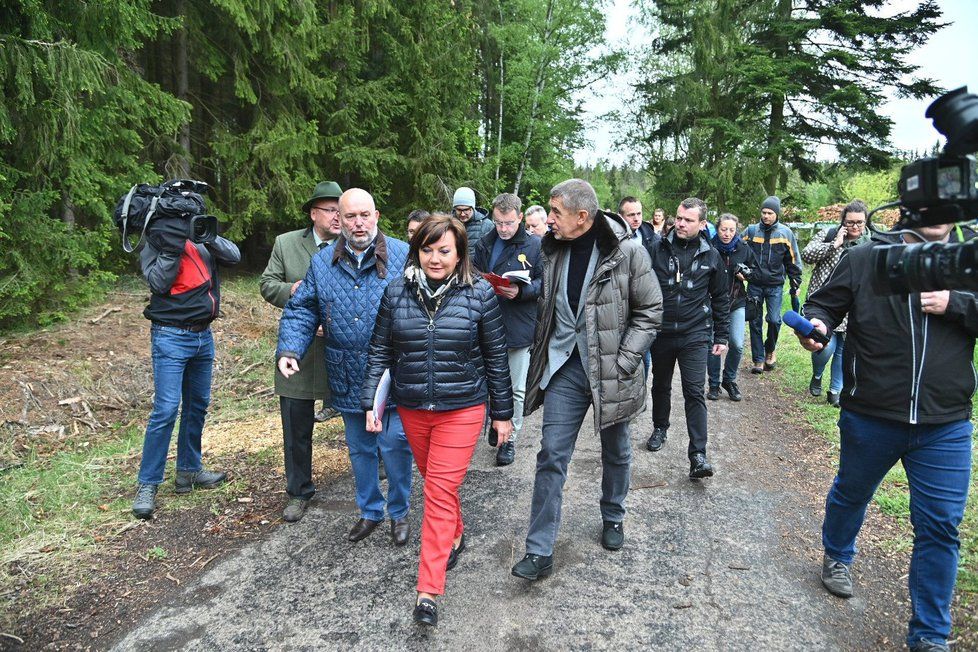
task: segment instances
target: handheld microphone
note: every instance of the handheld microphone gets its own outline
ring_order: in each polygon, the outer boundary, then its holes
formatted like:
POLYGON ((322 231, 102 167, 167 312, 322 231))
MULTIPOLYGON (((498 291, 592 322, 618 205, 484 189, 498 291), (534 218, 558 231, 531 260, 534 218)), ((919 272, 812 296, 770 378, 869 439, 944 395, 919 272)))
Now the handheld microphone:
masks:
POLYGON ((830 340, 830 336, 823 334, 816 328, 812 322, 803 317, 795 311, 789 310, 783 316, 783 321, 796 332, 799 336, 810 338, 824 345, 828 345, 830 340))

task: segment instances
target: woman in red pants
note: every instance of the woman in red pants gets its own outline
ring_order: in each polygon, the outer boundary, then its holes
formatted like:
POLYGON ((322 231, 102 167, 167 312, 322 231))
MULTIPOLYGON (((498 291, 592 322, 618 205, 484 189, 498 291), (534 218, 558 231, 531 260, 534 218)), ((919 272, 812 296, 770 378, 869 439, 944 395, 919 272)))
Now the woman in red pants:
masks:
POLYGON ((486 403, 501 446, 512 433, 513 401, 501 313, 492 286, 474 273, 469 259, 465 227, 457 219, 447 216, 434 216, 423 222, 412 238, 404 277, 389 284, 383 297, 372 339, 361 399, 368 431, 378 432, 381 424, 372 410, 376 389, 385 370, 390 370, 390 397, 397 408, 421 475, 425 478, 420 560, 414 621, 428 625, 437 624, 436 596, 444 592, 446 571, 454 566, 465 547, 459 491, 485 419, 486 403))

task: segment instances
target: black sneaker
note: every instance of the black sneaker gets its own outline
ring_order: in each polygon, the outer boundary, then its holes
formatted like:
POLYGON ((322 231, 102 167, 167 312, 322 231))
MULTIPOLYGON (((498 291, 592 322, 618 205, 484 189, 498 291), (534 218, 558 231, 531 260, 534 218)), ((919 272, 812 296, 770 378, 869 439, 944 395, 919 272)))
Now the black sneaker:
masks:
POLYGON ((811 376, 810 382, 808 390, 811 396, 816 397, 820 396, 822 392, 821 379, 814 376, 811 376))
POLYGON ((719 399, 719 395, 720 387, 718 386, 711 385, 705 397, 709 400, 714 400, 714 401, 719 399))
POLYGON ((700 479, 714 476, 714 471, 712 465, 708 462, 705 453, 694 453, 690 458, 690 468, 689 479, 700 479))
POLYGON ((436 626, 438 620, 437 611, 437 607, 434 601, 426 598, 421 598, 413 609, 413 619, 415 623, 431 626, 436 626))
POLYGON ((937 642, 925 639, 920 639, 910 647, 910 652, 950 652, 950 646, 945 642, 937 642))
POLYGON ((549 576, 553 571, 553 555, 545 556, 531 554, 527 554, 525 558, 512 567, 511 572, 514 576, 533 581, 549 576))
POLYGON ((660 450, 667 438, 667 429, 663 428, 655 427, 652 434, 646 444, 648 450, 654 452, 660 450))
POLYGON ((218 472, 203 470, 196 472, 192 472, 178 471, 175 478, 175 492, 179 494, 188 493, 193 489, 207 489, 216 487, 223 483, 227 477, 226 472, 218 472))
POLYGON ((840 406, 840 393, 830 391, 826 393, 827 398, 827 402, 834 407, 839 408, 840 406))
POLYGON ((496 458, 496 466, 506 466, 512 464, 515 458, 515 443, 510 439, 497 449, 496 458))
POLYGON ((742 396, 740 391, 736 383, 732 381, 726 381, 721 384, 722 388, 726 391, 729 397, 732 401, 738 402, 742 400, 742 396))
POLYGON ((144 484, 139 484, 132 508, 132 512, 135 517, 139 519, 150 519, 155 511, 155 500, 158 490, 158 485, 144 484))
POLYGON ((614 551, 621 549, 624 542, 623 525, 621 522, 603 521, 603 529, 601 541, 602 546, 607 550, 614 551))

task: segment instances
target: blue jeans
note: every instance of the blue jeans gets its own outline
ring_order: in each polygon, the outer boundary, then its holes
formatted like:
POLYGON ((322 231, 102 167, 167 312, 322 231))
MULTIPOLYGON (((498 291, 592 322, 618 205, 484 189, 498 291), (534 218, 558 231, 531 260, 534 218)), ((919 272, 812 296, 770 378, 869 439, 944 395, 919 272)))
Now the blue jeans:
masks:
POLYGON ((922 638, 937 642, 945 641, 951 632, 950 605, 957 572, 960 543, 957 529, 963 517, 969 486, 972 426, 967 420, 935 425, 913 425, 864 415, 843 409, 839 421, 841 446, 839 470, 827 498, 822 534, 824 550, 828 556, 847 565, 852 563, 857 550, 855 544, 869 501, 888 470, 899 460, 903 462, 910 488, 910 513, 915 534, 909 574, 909 589, 912 611, 907 642, 910 647, 922 638))
MULTIPOLYGON (((526 541, 526 553, 547 556, 552 555, 561 518, 562 492, 567 476, 567 471, 580 429, 591 405, 590 385, 579 355, 575 352, 555 374, 550 381, 544 396, 541 448, 537 456, 529 529, 526 541)), ((621 423, 601 430, 602 476, 600 510, 603 521, 622 522, 625 513, 624 502, 628 490, 630 477, 631 447, 628 424, 621 423)))
POLYGON ((383 428, 381 433, 366 432, 365 412, 342 412, 345 428, 345 434, 356 486, 356 502, 363 518, 382 522, 386 508, 391 519, 400 519, 408 515, 413 473, 413 456, 402 426, 400 417, 396 409, 386 409, 382 418, 383 428), (379 476, 378 446, 387 473, 388 495, 386 501, 381 491, 379 476))
POLYGON ((845 338, 845 333, 834 332, 828 344, 820 351, 811 353, 813 373, 814 378, 821 379, 828 363, 831 358, 831 379, 829 391, 836 394, 840 394, 843 386, 843 361, 845 338))
POLYGON ((775 352, 781 324, 781 311, 783 291, 783 285, 775 286, 759 286, 748 283, 748 295, 762 299, 762 307, 755 319, 750 321, 750 330, 752 361, 756 363, 763 362, 766 355, 775 352), (762 330, 765 312, 768 324, 767 339, 763 340, 762 330))
POLYGON ((163 482, 164 470, 172 433, 181 404, 180 423, 178 432, 176 470, 181 471, 196 472, 201 470, 201 438, 210 396, 214 349, 213 337, 210 328, 197 333, 174 327, 154 324, 150 327, 154 386, 154 402, 145 433, 142 456, 138 478, 138 483, 158 485, 163 482))
MULTIPOLYGON (((741 307, 730 311, 730 324, 728 336, 728 345, 722 378, 723 382, 732 382, 736 381, 739 365, 741 361, 743 352, 745 332, 745 308, 741 307)), ((721 356, 710 354, 708 358, 708 377, 710 386, 718 386, 721 382, 721 356)))

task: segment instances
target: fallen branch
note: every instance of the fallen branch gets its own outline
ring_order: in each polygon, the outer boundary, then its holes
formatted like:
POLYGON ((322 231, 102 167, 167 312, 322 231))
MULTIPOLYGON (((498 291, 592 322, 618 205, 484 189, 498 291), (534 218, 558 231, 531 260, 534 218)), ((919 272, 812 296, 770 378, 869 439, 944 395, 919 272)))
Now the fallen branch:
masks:
POLYGON ((121 311, 121 307, 115 306, 117 307, 110 307, 97 317, 91 320, 91 323, 94 324, 98 323, 100 320, 112 313, 121 311))
POLYGON ((201 570, 205 568, 210 562, 217 558, 220 554, 221 553, 217 553, 212 556, 205 561, 200 566, 201 570))
POLYGON ((22 645, 26 642, 23 639, 15 635, 4 632, 0 632, 0 637, 5 637, 16 641, 22 645))

